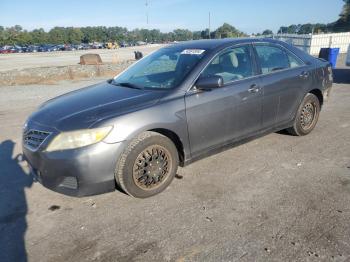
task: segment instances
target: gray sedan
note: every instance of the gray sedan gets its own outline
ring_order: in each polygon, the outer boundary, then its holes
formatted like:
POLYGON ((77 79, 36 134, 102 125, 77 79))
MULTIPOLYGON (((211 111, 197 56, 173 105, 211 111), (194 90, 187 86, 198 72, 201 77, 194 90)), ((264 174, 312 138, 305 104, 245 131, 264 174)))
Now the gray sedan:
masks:
POLYGON ((48 101, 29 117, 24 126, 23 137, 23 152, 34 176, 42 185, 55 191, 74 196, 92 195, 114 190, 118 187, 131 196, 143 198, 152 196, 164 190, 171 182, 177 171, 178 165, 184 166, 196 160, 232 146, 268 133, 285 129, 290 133, 297 136, 307 135, 315 128, 323 102, 327 100, 332 84, 332 71, 329 63, 311 56, 285 43, 269 39, 221 39, 183 42, 165 47, 145 57, 111 80, 66 94, 48 101))

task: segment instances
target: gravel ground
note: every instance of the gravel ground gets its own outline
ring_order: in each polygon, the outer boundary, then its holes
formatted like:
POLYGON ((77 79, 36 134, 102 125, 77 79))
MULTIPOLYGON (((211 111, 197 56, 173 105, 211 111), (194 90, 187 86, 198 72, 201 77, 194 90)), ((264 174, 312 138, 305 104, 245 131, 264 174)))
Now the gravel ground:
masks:
POLYGON ((134 51, 136 50, 140 51, 145 55, 162 47, 162 45, 158 44, 154 44, 152 45, 131 47, 115 49, 116 50, 100 49, 83 50, 75 51, 51 52, 27 53, 5 54, 0 54, 0 71, 8 71, 8 70, 29 68, 42 67, 62 66, 75 65, 80 62, 80 56, 87 53, 95 53, 100 55, 104 63, 115 63, 127 60, 134 59, 134 51))
POLYGON ((335 84, 330 100, 323 109, 316 129, 307 137, 296 137, 275 133, 194 163, 188 167, 179 169, 177 178, 166 191, 154 197, 143 200, 132 198, 118 191, 98 196, 83 198, 72 198, 49 191, 28 178, 28 169, 19 156, 20 148, 21 126, 25 119, 41 102, 55 96, 98 81, 63 82, 58 85, 36 86, 0 87, 0 229, 0 261, 63 261, 281 261, 350 261, 350 84, 335 84))

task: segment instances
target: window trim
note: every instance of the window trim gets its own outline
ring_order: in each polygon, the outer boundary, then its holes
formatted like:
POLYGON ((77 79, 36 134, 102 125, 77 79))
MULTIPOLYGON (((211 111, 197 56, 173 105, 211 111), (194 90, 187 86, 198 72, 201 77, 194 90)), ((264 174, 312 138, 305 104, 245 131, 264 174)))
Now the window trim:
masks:
POLYGON ((243 81, 249 79, 255 78, 261 76, 259 73, 259 69, 258 65, 256 61, 253 44, 252 42, 247 42, 249 43, 241 43, 228 46, 224 48, 217 53, 209 60, 198 74, 191 84, 187 91, 188 92, 192 90, 196 90, 195 88, 195 84, 203 72, 212 62, 217 57, 223 53, 230 49, 242 47, 240 46, 246 46, 249 50, 249 54, 251 58, 251 62, 252 70, 254 75, 241 79, 232 80, 232 81, 226 83, 221 87, 227 87, 225 86, 231 85, 235 82, 243 81))
MULTIPOLYGON (((284 71, 299 69, 307 66, 307 63, 292 51, 281 45, 277 43, 263 42, 253 42, 252 45, 255 57, 255 59, 258 69, 259 73, 258 71, 259 76, 264 76, 282 72, 286 72, 284 71), (257 54, 256 46, 260 46, 258 45, 270 46, 275 47, 279 49, 285 53, 288 57, 288 52, 290 53, 303 63, 302 64, 302 65, 295 67, 291 67, 275 71, 272 71, 264 74, 262 71, 258 53, 257 54)), ((290 62, 288 58, 289 63, 290 65, 290 62)))

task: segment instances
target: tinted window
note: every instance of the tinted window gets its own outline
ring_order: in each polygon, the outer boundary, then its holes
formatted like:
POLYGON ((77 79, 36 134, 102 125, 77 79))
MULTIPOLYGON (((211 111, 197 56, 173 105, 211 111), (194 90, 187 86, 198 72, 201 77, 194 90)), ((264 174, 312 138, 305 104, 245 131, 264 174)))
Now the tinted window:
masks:
POLYGON ((241 79, 252 76, 253 72, 251 60, 250 51, 248 46, 240 46, 242 47, 237 47, 229 49, 218 55, 207 67, 202 73, 201 77, 207 77, 215 75, 222 77, 225 84, 232 81, 241 79))
POLYGON ((285 51, 279 48, 274 46, 262 45, 257 45, 255 46, 258 56, 263 75, 264 74, 271 72, 285 69, 290 67, 290 64, 289 59, 285 51))

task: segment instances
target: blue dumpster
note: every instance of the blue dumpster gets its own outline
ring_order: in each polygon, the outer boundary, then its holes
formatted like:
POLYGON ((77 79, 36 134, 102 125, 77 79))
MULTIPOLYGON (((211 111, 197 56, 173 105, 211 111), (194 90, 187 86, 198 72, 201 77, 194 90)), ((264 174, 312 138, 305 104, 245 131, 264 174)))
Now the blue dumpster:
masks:
POLYGON ((338 48, 321 48, 320 52, 319 53, 319 58, 322 58, 330 62, 333 69, 334 68, 336 67, 337 58, 339 54, 340 49, 338 48))

